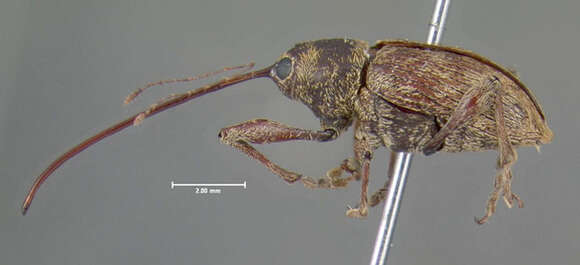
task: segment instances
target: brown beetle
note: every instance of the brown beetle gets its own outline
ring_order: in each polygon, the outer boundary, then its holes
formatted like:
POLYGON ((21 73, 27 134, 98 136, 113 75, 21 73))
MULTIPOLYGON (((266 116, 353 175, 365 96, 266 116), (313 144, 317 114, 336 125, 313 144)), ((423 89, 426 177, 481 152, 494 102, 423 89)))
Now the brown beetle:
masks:
POLYGON ((290 183, 300 180, 309 188, 330 188, 345 187, 349 181, 362 179, 361 201, 358 207, 347 211, 349 217, 362 217, 367 215, 368 207, 378 204, 384 197, 381 189, 368 201, 367 190, 371 160, 375 149, 382 145, 394 151, 422 152, 428 155, 439 151, 452 152, 498 150, 498 170, 484 217, 476 221, 482 224, 493 214, 500 192, 509 208, 516 201, 521 208, 523 203, 511 190, 511 166, 517 159, 516 146, 537 146, 550 142, 553 136, 540 106, 532 93, 513 73, 485 58, 466 50, 406 41, 379 41, 373 47, 363 41, 347 39, 326 39, 300 43, 282 55, 276 63, 263 69, 233 76, 209 85, 174 96, 104 130, 76 146, 56 159, 36 180, 24 202, 22 210, 25 214, 37 190, 50 174, 67 160, 91 145, 147 117, 205 94, 245 81, 262 77, 270 77, 285 95, 308 106, 321 121, 321 130, 311 130, 295 128, 273 121, 262 119, 251 120, 220 130, 218 136, 221 142, 230 145, 257 160, 281 178, 290 183), (272 162, 250 145, 295 140, 328 141, 336 138, 354 123, 355 128, 354 143, 354 158, 344 160, 340 166, 327 172, 326 177, 317 180, 285 169, 272 162), (347 178, 341 176, 344 171, 350 174, 347 178))

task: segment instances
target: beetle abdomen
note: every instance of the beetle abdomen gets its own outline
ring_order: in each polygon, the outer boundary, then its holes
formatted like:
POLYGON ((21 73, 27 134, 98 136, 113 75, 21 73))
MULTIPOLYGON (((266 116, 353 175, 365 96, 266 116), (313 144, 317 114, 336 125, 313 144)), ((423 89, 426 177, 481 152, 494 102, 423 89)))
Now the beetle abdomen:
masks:
MULTIPOLYGON (((395 105, 435 117, 440 125, 444 124, 456 109, 462 97, 471 89, 478 89, 494 77, 499 80, 504 108, 505 125, 511 144, 515 146, 544 144, 551 140, 552 134, 546 123, 541 108, 529 90, 515 76, 496 64, 478 55, 459 49, 399 41, 397 42, 382 42, 374 48, 378 48, 369 66, 367 76, 367 85, 370 90, 395 105)), ((489 104, 485 110, 474 118, 468 121, 446 138, 442 151, 453 152, 497 149, 497 136, 494 104, 489 104)))

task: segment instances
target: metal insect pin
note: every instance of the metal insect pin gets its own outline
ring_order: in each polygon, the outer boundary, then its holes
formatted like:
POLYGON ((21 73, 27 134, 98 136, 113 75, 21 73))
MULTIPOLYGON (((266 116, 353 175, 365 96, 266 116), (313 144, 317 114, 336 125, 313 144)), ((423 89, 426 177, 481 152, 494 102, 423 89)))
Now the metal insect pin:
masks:
MULTIPOLYGON (((380 190, 368 199, 367 190, 373 151, 382 146, 401 152, 421 152, 428 155, 441 151, 452 152, 495 150, 499 153, 493 191, 490 195, 484 216, 476 220, 480 224, 485 223, 494 212, 500 193, 509 207, 516 203, 523 208, 522 200, 511 191, 512 174, 510 169, 517 159, 516 146, 538 146, 550 142, 553 136, 541 107, 530 90, 513 73, 484 57, 463 49, 406 41, 394 40, 378 41, 372 46, 364 41, 349 39, 323 39, 299 43, 285 53, 272 65, 259 70, 227 77, 217 82, 164 99, 151 107, 112 126, 87 139, 63 154, 48 166, 36 179, 22 206, 22 213, 25 214, 40 185, 62 164, 83 150, 105 138, 162 111, 223 88, 257 78, 270 78, 286 96, 307 105, 320 121, 321 129, 313 130, 292 127, 278 122, 264 119, 249 120, 220 130, 218 136, 221 142, 231 146, 256 160, 287 182, 292 183, 299 180, 309 188, 340 188, 355 180, 361 180, 361 196, 359 206, 347 210, 347 216, 359 218, 368 215, 368 207, 378 205, 384 198, 380 190), (297 140, 316 141, 332 141, 354 124, 354 158, 345 159, 338 167, 327 171, 324 177, 317 179, 287 170, 274 163, 251 145, 297 140)), ((190 80, 184 79, 155 82, 146 86, 190 80)), ((128 102, 143 90, 139 90, 128 97, 128 102)))

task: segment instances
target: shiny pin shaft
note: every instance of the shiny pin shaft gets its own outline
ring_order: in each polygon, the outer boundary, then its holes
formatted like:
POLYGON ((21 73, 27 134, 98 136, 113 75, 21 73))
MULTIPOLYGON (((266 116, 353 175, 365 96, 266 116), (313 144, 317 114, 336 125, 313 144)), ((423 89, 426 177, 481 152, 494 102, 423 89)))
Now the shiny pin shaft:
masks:
MULTIPOLYGON (((406 183, 406 180, 412 159, 412 153, 398 152, 399 153, 392 152, 390 158, 388 174, 389 180, 387 187, 387 194, 385 200, 385 205, 376 240, 371 260, 370 265, 386 265, 392 238, 398 215, 398 212, 406 183)), ((429 27, 428 37, 426 42, 429 44, 439 44, 443 32, 448 9, 450 4, 450 0, 437 0, 435 6, 432 18, 429 27)))

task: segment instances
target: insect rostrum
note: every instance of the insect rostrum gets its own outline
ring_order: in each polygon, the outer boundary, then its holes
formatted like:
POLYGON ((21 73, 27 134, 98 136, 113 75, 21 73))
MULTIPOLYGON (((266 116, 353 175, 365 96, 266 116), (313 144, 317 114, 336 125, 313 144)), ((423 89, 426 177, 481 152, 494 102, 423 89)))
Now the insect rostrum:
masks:
POLYGON ((523 207, 522 200, 511 191, 511 167, 517 159, 516 146, 537 146, 550 142, 553 136, 541 107, 531 92, 513 73, 485 58, 469 51, 453 48, 406 41, 378 41, 373 47, 364 41, 345 39, 324 39, 297 44, 285 53, 272 65, 262 69, 225 78, 215 83, 174 96, 108 128, 81 143, 59 157, 37 178, 23 204, 23 214, 27 210, 37 190, 50 174, 66 161, 91 145, 147 117, 211 92, 252 79, 266 77, 274 81, 286 97, 303 102, 320 120, 321 128, 317 130, 300 129, 265 119, 250 120, 221 130, 218 135, 221 142, 236 148, 262 164, 289 183, 300 180, 306 186, 312 188, 332 188, 345 187, 351 180, 363 180, 359 207, 346 211, 349 217, 365 217, 369 207, 378 204, 384 197, 381 189, 368 199, 367 188, 373 151, 382 145, 394 151, 421 152, 428 155, 439 151, 452 152, 495 150, 499 153, 493 191, 490 195, 485 215, 476 221, 483 224, 494 212, 500 194, 510 208, 514 202, 523 207), (337 168, 328 170, 325 177, 317 179, 286 170, 270 160, 251 145, 296 140, 329 141, 334 139, 354 124, 354 158, 345 159, 337 168))

